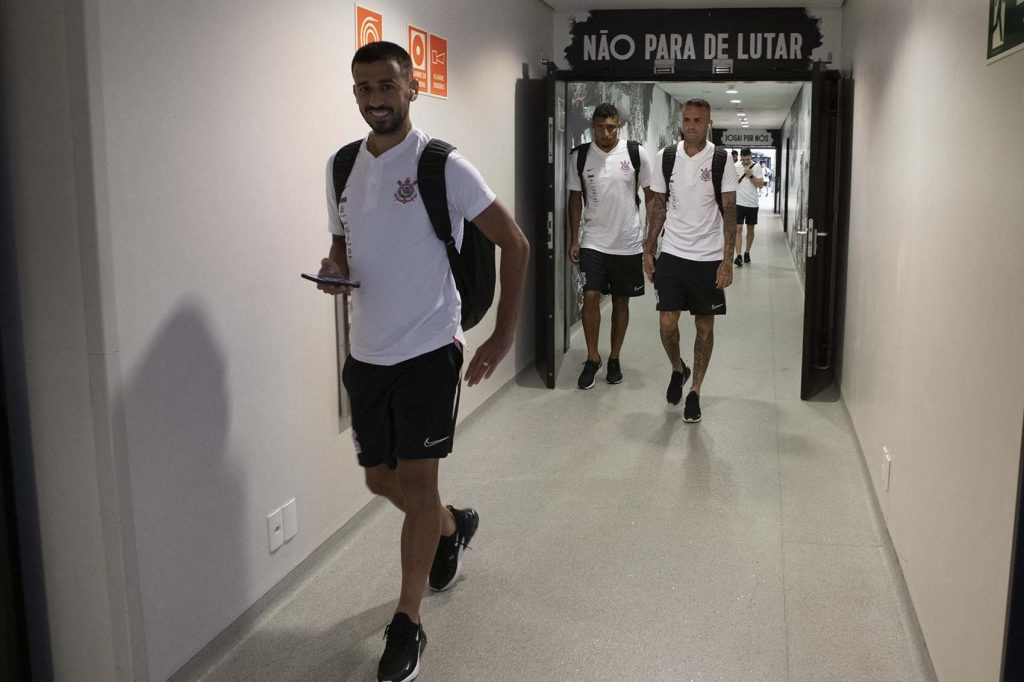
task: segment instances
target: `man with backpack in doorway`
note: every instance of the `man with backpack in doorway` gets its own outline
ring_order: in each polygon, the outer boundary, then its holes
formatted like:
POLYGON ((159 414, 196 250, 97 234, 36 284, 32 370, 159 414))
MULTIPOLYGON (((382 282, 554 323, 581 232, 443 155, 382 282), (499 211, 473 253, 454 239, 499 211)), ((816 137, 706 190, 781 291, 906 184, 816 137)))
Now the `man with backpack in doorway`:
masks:
POLYGON ((666 399, 670 404, 678 404, 682 398, 683 386, 692 373, 680 356, 679 317, 687 309, 694 318, 696 332, 693 362, 693 381, 684 405, 684 421, 692 423, 701 421, 699 395, 713 349, 714 317, 726 314, 725 289, 733 282, 732 256, 734 246, 737 176, 733 171, 725 172, 729 153, 707 140, 712 122, 710 104, 704 99, 690 99, 681 106, 683 141, 659 151, 656 162, 661 171, 653 173, 651 185, 654 194, 647 237, 644 246, 644 269, 657 292, 661 339, 672 368, 666 399), (664 228, 660 255, 654 257, 664 228))
POLYGON ((606 373, 607 384, 619 384, 623 379, 620 362, 620 353, 629 320, 629 298, 645 294, 642 258, 644 231, 640 208, 639 189, 643 188, 649 202, 651 195, 650 186, 651 166, 646 150, 637 142, 620 140, 618 134, 621 124, 618 110, 612 104, 602 103, 595 107, 591 124, 593 141, 575 147, 570 157, 568 214, 571 239, 568 255, 571 261, 579 264, 583 285, 582 321, 588 354, 578 381, 578 389, 591 389, 595 384, 597 372, 602 363, 598 349, 601 314, 600 307, 602 294, 612 294, 611 342, 606 373))
POLYGON ((378 667, 378 680, 409 682, 418 675, 426 637, 420 621, 420 605, 426 582, 436 592, 453 588, 460 573, 463 553, 480 523, 476 510, 441 505, 438 489, 439 461, 451 452, 460 390, 466 327, 479 320, 493 295, 493 243, 501 249, 500 289, 494 333, 478 347, 465 373, 469 386, 489 377, 511 348, 523 293, 529 245, 519 226, 485 183, 479 172, 450 146, 412 126, 408 106, 419 94, 409 54, 397 44, 376 41, 359 49, 352 59, 353 90, 360 113, 372 130, 366 138, 342 148, 327 164, 328 225, 333 238, 328 258, 323 259, 319 275, 359 282, 351 285, 319 284, 324 293, 352 295, 351 353, 344 366, 343 380, 352 408, 352 435, 369 490, 390 500, 404 515, 401 543, 402 586, 396 612, 385 632, 386 645, 378 667))

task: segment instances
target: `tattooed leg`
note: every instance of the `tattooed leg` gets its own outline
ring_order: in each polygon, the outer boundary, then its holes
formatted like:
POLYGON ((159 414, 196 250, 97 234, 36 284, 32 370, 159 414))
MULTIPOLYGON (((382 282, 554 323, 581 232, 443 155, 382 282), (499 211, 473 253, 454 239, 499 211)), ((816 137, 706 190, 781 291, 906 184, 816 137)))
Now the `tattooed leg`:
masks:
POLYGON ((714 324, 714 316, 708 315, 706 316, 695 316, 696 337, 694 344, 694 356, 693 379, 691 390, 699 394, 702 381, 706 372, 712 352, 714 340, 713 328, 714 324))
POLYGON ((680 315, 680 311, 660 311, 660 336, 667 355, 674 371, 682 371, 683 367, 683 362, 680 355, 680 339, 678 325, 680 315))

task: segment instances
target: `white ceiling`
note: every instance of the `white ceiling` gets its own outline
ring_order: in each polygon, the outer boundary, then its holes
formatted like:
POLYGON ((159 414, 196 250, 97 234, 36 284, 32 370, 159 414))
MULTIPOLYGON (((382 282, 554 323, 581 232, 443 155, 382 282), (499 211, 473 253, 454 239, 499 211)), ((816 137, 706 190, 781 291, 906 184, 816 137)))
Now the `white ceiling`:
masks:
POLYGON ((809 8, 837 8, 843 5, 844 0, 801 0, 797 3, 792 0, 541 0, 555 10, 574 11, 625 9, 681 9, 738 8, 790 7, 797 6, 809 8))
POLYGON ((741 119, 736 113, 741 111, 746 113, 751 128, 781 128, 802 86, 803 82, 744 82, 738 81, 734 83, 718 82, 660 82, 656 84, 680 102, 695 97, 706 99, 712 105, 712 118, 716 128, 737 128, 741 119), (725 91, 733 84, 738 93, 728 95, 725 91), (730 103, 731 99, 741 99, 741 104, 730 103))

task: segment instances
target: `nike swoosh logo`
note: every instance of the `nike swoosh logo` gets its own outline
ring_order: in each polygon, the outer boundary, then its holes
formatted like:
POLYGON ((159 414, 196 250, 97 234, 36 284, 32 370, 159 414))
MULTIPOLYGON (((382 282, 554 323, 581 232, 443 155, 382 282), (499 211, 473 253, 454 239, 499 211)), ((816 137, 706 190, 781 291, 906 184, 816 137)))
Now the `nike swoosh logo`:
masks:
POLYGON ((634 286, 633 291, 639 291, 643 289, 644 287, 642 284, 641 286, 635 287, 634 286))
POLYGON ((724 306, 726 304, 718 304, 716 305, 712 305, 710 309, 715 310, 724 306))
POLYGON ((445 441, 449 439, 449 437, 445 437, 440 439, 432 441, 428 438, 425 439, 424 444, 425 447, 431 447, 445 441))

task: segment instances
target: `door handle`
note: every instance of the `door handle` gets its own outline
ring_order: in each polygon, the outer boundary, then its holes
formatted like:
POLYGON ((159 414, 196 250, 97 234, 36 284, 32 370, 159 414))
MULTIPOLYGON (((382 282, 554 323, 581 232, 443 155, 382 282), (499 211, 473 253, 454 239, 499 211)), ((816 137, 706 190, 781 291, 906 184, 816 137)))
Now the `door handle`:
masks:
POLYGON ((552 250, 554 246, 553 229, 553 216, 552 212, 548 212, 547 217, 547 249, 552 250))

